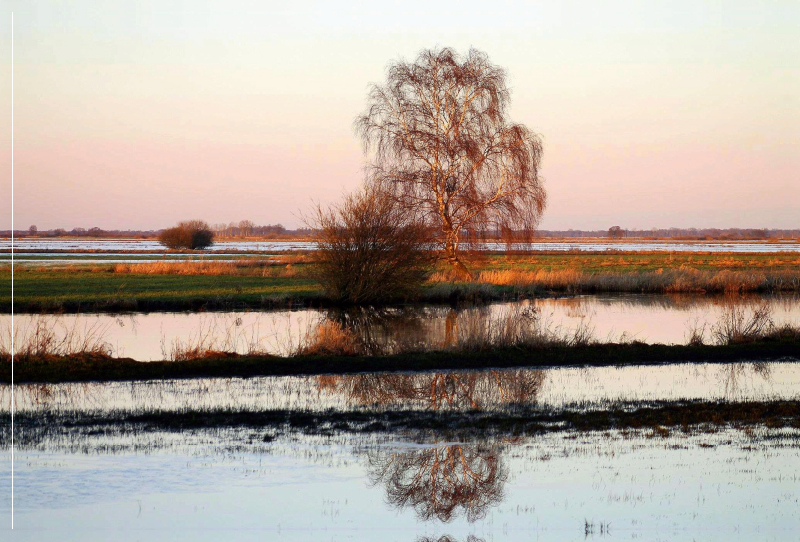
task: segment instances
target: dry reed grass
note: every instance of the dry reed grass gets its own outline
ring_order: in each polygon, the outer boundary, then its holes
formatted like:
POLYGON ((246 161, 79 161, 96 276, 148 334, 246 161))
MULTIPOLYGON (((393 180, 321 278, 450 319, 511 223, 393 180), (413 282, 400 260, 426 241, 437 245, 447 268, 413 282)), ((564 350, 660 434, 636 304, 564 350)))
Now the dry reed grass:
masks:
POLYGON ((354 356, 362 353, 361 342, 353 331, 346 328, 336 321, 325 320, 318 324, 314 331, 305 335, 290 355, 297 356, 334 355, 349 356, 354 356))
MULTIPOLYGON (((284 276, 293 276, 297 273, 290 265, 280 260, 250 259, 242 259, 234 261, 193 261, 171 262, 166 261, 137 263, 122 263, 111 266, 110 271, 116 274, 178 275, 262 275, 278 273, 284 276), (285 269, 286 273, 280 273, 280 269, 285 269)), ((99 272, 105 268, 99 268, 99 272)))
POLYGON ((201 321, 198 331, 184 340, 176 338, 168 346, 163 335, 161 341, 161 352, 164 360, 179 362, 215 357, 243 355, 252 356, 265 356, 269 355, 265 346, 266 337, 261 335, 259 324, 243 327, 241 317, 236 317, 228 321, 212 316, 201 321))
MULTIPOLYGON (((737 271, 726 269, 718 271, 685 268, 660 270, 638 273, 620 273, 594 274, 575 269, 523 271, 511 270, 496 270, 480 272, 477 283, 533 289, 545 289, 572 292, 613 292, 618 291, 660 293, 697 293, 701 292, 728 293, 737 293, 764 291, 800 291, 800 275, 787 271, 779 272, 757 271, 737 271)), ((440 272, 431 276, 431 282, 442 282, 453 281, 444 273, 440 272)))
POLYGON ((739 305, 732 305, 727 308, 717 322, 711 329, 711 335, 719 345, 747 343, 762 339, 776 329, 772 315, 772 308, 766 303, 749 310, 739 305))
POLYGON ((105 339, 109 326, 98 322, 80 324, 76 322, 70 325, 56 315, 41 315, 33 318, 26 323, 14 325, 13 331, 9 321, 0 323, 0 359, 10 361, 13 351, 15 361, 25 361, 29 359, 40 359, 51 357, 82 355, 86 354, 108 356, 113 355, 113 348, 105 339))
POLYGON ((460 352, 469 352, 517 347, 585 346, 595 342, 593 326, 588 318, 581 318, 579 323, 574 329, 554 326, 540 315, 538 311, 531 307, 517 305, 503 309, 497 314, 489 316, 479 310, 470 310, 461 312, 446 321, 447 328, 443 345, 444 349, 460 352))

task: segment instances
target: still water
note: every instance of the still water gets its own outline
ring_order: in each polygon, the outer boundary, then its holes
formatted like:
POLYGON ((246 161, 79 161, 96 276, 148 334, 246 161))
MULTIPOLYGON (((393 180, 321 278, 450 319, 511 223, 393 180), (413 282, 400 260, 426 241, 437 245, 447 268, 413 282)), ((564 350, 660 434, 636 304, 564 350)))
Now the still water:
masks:
MULTIPOLYGON (((462 542, 611 539, 638 540, 798 540, 800 519, 800 427, 733 424, 598 431, 567 429, 554 422, 538 436, 516 436, 513 431, 486 430, 474 422, 491 416, 527 419, 546 413, 582 413, 704 401, 719 404, 800 400, 800 361, 788 358, 770 362, 664 364, 655 366, 534 368, 408 373, 370 373, 300 377, 217 378, 136 382, 33 384, 0 387, 0 523, 0 539, 16 541, 227 540, 462 542), (324 421, 336 417, 413 420, 403 428, 368 430, 324 421), (467 424, 414 427, 421 415, 464 419, 467 424), (7 530, 11 520, 11 410, 14 414, 14 531, 7 530), (246 422, 247 415, 278 414, 270 423, 246 422), (309 425, 291 425, 287 419, 306 412, 309 425), (173 422, 188 418, 202 423, 173 422)), ((734 298, 615 295, 543 299, 459 310, 444 306, 349 313, 302 311, 203 314, 65 315, 38 322, 83 335, 97 331, 119 354, 141 359, 163 359, 178 342, 290 352, 323 322, 334 320, 360 333, 364 342, 387 350, 397 345, 441 345, 474 326, 521 316, 549 329, 591 328, 595 338, 685 343, 688 326, 711 328, 732 307, 750 311, 767 304, 776 323, 800 321, 797 297, 734 298)), ((23 315, 14 323, 35 327, 37 316, 23 315)))
MULTIPOLYGON (((513 250, 576 251, 606 251, 610 250, 696 252, 735 252, 740 253, 763 252, 800 252, 800 243, 793 241, 776 242, 758 241, 714 242, 626 241, 581 241, 557 242, 538 242, 522 245, 512 245, 513 250)), ((164 252, 164 247, 155 240, 115 239, 33 239, 23 238, 14 240, 14 247, 16 252, 35 251, 137 251, 164 252)), ((245 251, 268 252, 299 250, 314 250, 315 243, 308 241, 244 241, 223 241, 215 243, 207 252, 245 251)), ((507 249, 506 243, 481 243, 481 249, 502 251, 507 249)), ((11 250, 11 239, 0 239, 0 250, 11 250)))
MULTIPOLYGON (((800 438, 797 430, 740 430, 732 428, 655 437, 648 431, 560 432, 531 437, 460 439, 437 433, 422 439, 400 434, 285 435, 266 443, 259 428, 226 428, 209 431, 98 432, 64 440, 54 437, 17 447, 15 454, 15 532, 3 531, 3 540, 331 540, 420 542, 618 539, 675 540, 796 540, 800 522, 800 438)), ((7 445, 0 456, 0 517, 10 520, 10 464, 7 445)))
MULTIPOLYGON (((605 408, 612 404, 666 401, 755 401, 800 400, 800 362, 785 360, 778 362, 746 362, 710 364, 681 363, 652 366, 594 367, 562 367, 543 369, 507 369, 410 373, 368 373, 298 377, 211 378, 133 382, 38 384, 19 384, 15 386, 14 409, 17 414, 77 413, 92 414, 121 411, 138 413, 228 410, 235 411, 287 410, 299 412, 339 412, 417 410, 452 412, 476 411, 505 412, 537 408, 605 408)), ((0 413, 9 413, 12 402, 9 386, 0 386, 0 413)))
MULTIPOLYGON (((509 319, 532 317, 537 328, 564 336, 583 329, 600 341, 638 341, 650 343, 685 344, 692 329, 702 330, 708 343, 713 341, 713 328, 732 307, 738 307, 747 313, 759 306, 768 305, 774 324, 800 324, 800 296, 739 297, 639 295, 594 295, 526 300, 521 302, 494 304, 486 307, 457 309, 444 306, 387 309, 350 312, 310 310, 258 312, 110 314, 86 314, 51 316, 15 315, 15 323, 20 337, 33 333, 38 325, 44 325, 62 337, 70 334, 83 336, 92 335, 109 346, 114 355, 145 361, 168 359, 176 350, 192 346, 242 353, 253 351, 287 355, 313 336, 321 322, 333 320, 351 329, 376 349, 389 352, 401 348, 433 348, 446 346, 453 333, 463 336, 479 325, 500 325, 509 319)), ((0 315, 0 328, 10 328, 10 315, 0 315)))

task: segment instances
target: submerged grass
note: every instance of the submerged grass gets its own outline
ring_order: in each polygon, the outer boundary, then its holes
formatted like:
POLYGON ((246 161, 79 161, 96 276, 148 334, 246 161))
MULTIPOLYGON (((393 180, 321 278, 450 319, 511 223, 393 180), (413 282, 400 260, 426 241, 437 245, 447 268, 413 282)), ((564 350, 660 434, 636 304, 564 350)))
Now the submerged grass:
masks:
MULTIPOLYGON (((51 431, 68 432, 85 428, 92 433, 124 430, 128 434, 144 431, 169 430, 178 431, 230 427, 248 427, 264 429, 272 439, 276 433, 296 431, 313 434, 354 433, 380 433, 445 434, 454 439, 533 435, 551 432, 578 431, 650 431, 650 438, 668 438, 672 431, 691 432, 715 432, 724 427, 734 427, 746 432, 758 427, 800 429, 800 400, 778 400, 761 402, 692 401, 633 403, 616 403, 589 410, 529 408, 504 411, 356 410, 352 411, 252 410, 227 409, 127 411, 121 410, 81 412, 73 411, 42 413, 20 412, 15 417, 15 426, 19 431, 17 438, 22 446, 51 431)), ((0 415, 0 426, 10 427, 8 412, 0 415)), ((3 430, 0 447, 8 437, 8 432, 3 430)))

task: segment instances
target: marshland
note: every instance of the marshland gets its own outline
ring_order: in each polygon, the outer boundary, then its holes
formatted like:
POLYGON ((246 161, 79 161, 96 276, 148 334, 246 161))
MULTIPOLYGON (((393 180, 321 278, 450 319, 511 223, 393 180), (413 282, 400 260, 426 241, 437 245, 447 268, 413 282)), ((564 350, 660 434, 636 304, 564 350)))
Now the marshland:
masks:
POLYGON ((679 538, 721 533, 742 541, 758 533, 779 540, 796 530, 797 471, 800 463, 800 321, 796 256, 790 253, 530 252, 475 251, 466 258, 473 277, 455 277, 448 266, 434 261, 415 296, 386 303, 353 306, 327 297, 319 278, 315 250, 287 251, 264 255, 187 256, 199 261, 101 261, 47 261, 65 256, 46 255, 15 268, 15 321, 12 333, 9 314, 0 316, 2 443, 8 451, 13 409, 16 467, 16 521, 39 524, 29 534, 82 532, 81 511, 91 507, 95 525, 121 536, 141 526, 217 532, 197 513, 204 510, 216 527, 300 540, 314 532, 335 533, 333 538, 372 535, 391 540, 472 540, 545 538, 667 535, 679 538), (288 486, 297 497, 273 507, 288 486), (15 351, 13 395, 9 363, 12 341, 15 351))
POLYGON ((15 4, 10 28, 0 21, 0 58, 10 44, 10 104, 0 118, 10 120, 10 190, 0 206, 0 511, 2 540, 296 540, 438 542, 617 539, 658 540, 796 540, 800 529, 800 195, 796 189, 800 117, 790 98, 798 95, 797 9, 777 3, 749 6, 677 1, 666 5, 515 3, 486 7, 463 2, 249 4, 234 0, 193 4, 41 2, 15 4))

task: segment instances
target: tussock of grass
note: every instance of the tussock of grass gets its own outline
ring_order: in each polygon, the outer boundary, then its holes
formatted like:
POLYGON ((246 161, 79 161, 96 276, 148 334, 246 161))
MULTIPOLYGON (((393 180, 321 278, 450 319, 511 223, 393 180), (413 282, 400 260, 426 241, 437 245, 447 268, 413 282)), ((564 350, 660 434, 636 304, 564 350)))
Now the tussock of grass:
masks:
POLYGON ((347 329, 338 322, 332 321, 322 321, 313 332, 307 334, 292 353, 294 357, 311 356, 354 356, 360 354, 363 349, 357 336, 352 330, 347 329))
POLYGON ((0 360, 10 361, 12 349, 15 354, 16 361, 23 362, 50 358, 67 357, 79 355, 112 356, 112 347, 105 339, 108 325, 96 323, 66 325, 63 320, 55 316, 41 316, 30 321, 29 325, 16 325, 12 331, 10 322, 0 322, 0 360))

